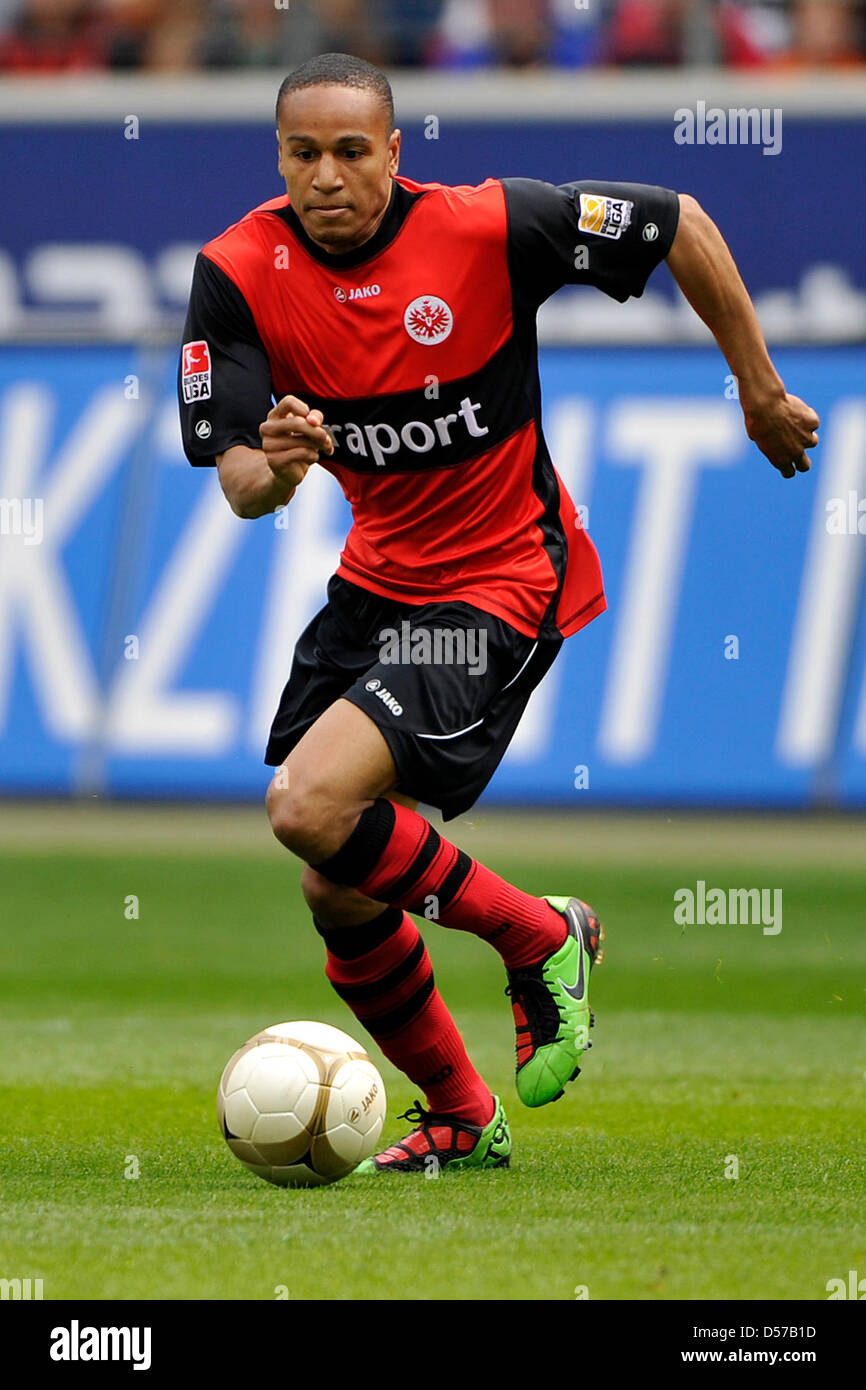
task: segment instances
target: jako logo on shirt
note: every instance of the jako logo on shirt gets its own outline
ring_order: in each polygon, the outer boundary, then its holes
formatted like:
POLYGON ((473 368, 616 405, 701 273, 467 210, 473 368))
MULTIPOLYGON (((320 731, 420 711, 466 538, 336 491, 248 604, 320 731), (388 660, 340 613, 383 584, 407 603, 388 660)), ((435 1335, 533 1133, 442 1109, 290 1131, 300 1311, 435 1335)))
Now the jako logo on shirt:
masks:
POLYGON ((199 340, 184 344, 182 348, 181 373, 184 403, 211 398, 211 362, 208 345, 205 341, 199 340))
POLYGON ((341 286, 335 285, 334 294, 341 304, 345 304, 347 299, 373 299, 382 293, 382 285, 357 285, 347 293, 341 286))
POLYGON ((410 302, 404 313, 404 325, 408 334, 414 341, 426 345, 433 345, 444 341, 449 335, 453 326, 453 315, 451 309, 444 300, 434 295, 422 295, 410 302))
POLYGON ((403 707, 396 699, 389 690, 382 686, 378 678, 373 678, 366 683, 365 688, 368 692, 373 693, 379 698, 396 718, 403 714, 403 707))
POLYGON ((381 293, 381 286, 376 283, 352 288, 348 293, 341 287, 334 287, 334 297, 341 303, 375 297, 381 293))

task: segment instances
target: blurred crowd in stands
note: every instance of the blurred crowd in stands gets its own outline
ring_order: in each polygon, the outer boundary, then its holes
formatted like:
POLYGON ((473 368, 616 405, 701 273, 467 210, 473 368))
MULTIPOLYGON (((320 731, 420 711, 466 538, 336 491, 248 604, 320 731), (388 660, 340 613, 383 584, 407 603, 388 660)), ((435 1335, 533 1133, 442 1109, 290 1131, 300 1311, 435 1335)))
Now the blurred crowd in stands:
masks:
POLYGON ((20 73, 101 70, 177 71, 293 67, 318 52, 347 51, 386 67, 507 68, 608 66, 638 68, 707 64, 738 68, 855 67, 866 63, 866 0, 0 0, 0 70, 20 73))

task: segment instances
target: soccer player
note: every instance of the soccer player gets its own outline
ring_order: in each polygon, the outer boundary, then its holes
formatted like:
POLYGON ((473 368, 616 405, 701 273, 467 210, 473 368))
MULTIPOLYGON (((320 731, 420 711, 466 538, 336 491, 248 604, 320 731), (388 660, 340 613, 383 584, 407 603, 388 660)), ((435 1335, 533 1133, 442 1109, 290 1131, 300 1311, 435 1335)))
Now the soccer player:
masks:
POLYGON ((381 70, 349 55, 326 54, 302 64, 281 85, 277 102, 278 166, 288 192, 256 208, 204 247, 196 262, 179 372, 183 443, 192 465, 217 465, 222 488, 236 515, 255 519, 287 505, 314 463, 334 474, 352 505, 353 523, 323 607, 300 637, 264 758, 277 769, 266 800, 276 838, 304 862, 301 886, 327 950, 327 978, 386 1056, 423 1091, 406 1138, 363 1164, 361 1171, 407 1173, 438 1166, 506 1166, 512 1143, 503 1106, 475 1069, 434 982, 430 959, 410 912, 485 939, 504 961, 516 1027, 517 1093, 529 1107, 551 1103, 577 1074, 592 1022, 587 991, 602 932, 594 911, 577 896, 537 898, 512 885, 448 842, 417 811, 418 802, 440 808, 446 822, 471 807, 499 765, 529 698, 563 643, 606 607, 598 556, 553 465, 542 433, 535 319, 539 305, 563 284, 591 284, 619 301, 639 295, 661 259, 715 336, 736 378, 748 435, 785 478, 808 469, 819 417, 786 390, 769 357, 754 310, 719 230, 692 197, 656 187, 589 180, 556 186, 526 178, 488 179, 478 187, 420 184, 398 174, 400 143, 389 84, 381 70))

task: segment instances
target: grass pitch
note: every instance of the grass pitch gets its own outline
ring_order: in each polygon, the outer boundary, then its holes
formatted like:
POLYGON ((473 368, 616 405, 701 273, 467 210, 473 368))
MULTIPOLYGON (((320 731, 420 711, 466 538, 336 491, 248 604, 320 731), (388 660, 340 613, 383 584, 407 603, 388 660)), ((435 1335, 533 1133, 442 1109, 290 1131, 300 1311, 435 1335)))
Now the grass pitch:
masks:
MULTIPOLYGON (((444 1174, 438 1179, 353 1178, 313 1191, 281 1191, 254 1178, 231 1156, 216 1127, 215 1090, 225 1060, 255 1030, 288 1018, 317 1018, 363 1036, 323 977, 323 951, 299 892, 297 864, 272 842, 262 812, 5 808, 0 819, 0 870, 5 920, 0 946, 0 1277, 43 1278, 45 1298, 268 1299, 572 1299, 585 1288, 591 1299, 826 1299, 826 1281, 866 1267, 864 1144, 866 1089, 866 872, 862 823, 796 820, 494 815, 445 827, 462 846, 532 893, 580 893, 595 905, 608 926, 607 960, 593 977, 594 1047, 566 1098, 537 1112, 522 1108, 513 1089, 513 1032, 500 959, 475 938, 422 922, 438 979, 477 1065, 505 1102, 516 1146, 510 1171, 444 1174), (710 886, 783 888, 783 931, 765 936, 760 925, 680 927, 673 920, 673 894, 702 878, 710 886)), ((386 1140, 409 1129, 398 1117, 417 1093, 370 1045, 390 1095, 386 1140)))

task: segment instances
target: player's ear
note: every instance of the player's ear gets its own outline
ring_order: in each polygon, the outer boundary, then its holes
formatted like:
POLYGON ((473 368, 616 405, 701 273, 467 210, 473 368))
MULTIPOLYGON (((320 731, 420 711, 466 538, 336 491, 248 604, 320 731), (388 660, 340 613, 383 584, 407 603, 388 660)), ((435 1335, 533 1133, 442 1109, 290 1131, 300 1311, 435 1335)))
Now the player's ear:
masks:
POLYGON ((389 138, 388 146, 389 156, 389 163, 388 170, 390 175, 393 176, 398 172, 401 143, 401 132, 399 128, 395 128, 389 138))
POLYGON ((281 177, 284 177, 282 165, 282 148, 279 129, 277 128, 275 132, 278 148, 278 171, 281 177))

